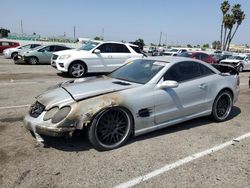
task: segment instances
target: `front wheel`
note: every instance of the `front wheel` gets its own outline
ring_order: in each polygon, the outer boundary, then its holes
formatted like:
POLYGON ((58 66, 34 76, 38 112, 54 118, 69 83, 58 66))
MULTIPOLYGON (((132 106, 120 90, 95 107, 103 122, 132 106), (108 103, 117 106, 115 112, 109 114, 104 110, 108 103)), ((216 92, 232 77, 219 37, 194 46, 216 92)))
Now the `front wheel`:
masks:
POLYGON ((13 59, 19 54, 17 52, 13 52, 11 55, 11 58, 13 59))
POLYGON ((227 91, 221 91, 217 96, 214 102, 211 116, 215 121, 219 122, 223 121, 227 119, 231 111, 233 101, 231 93, 227 91))
POLYGON ((70 76, 75 78, 79 78, 85 75, 87 70, 86 71, 86 67, 83 63, 77 62, 75 63, 74 63, 71 65, 70 66, 68 72, 70 76))
POLYGON ((243 71, 243 65, 239 65, 237 68, 238 71, 241 72, 243 71))
POLYGON ((105 110, 98 115, 97 116, 93 121, 89 128, 88 135, 89 140, 96 150, 102 151, 111 150, 121 146, 126 142, 129 137, 131 133, 132 127, 132 119, 130 114, 125 109, 118 107, 113 107, 115 108, 110 108, 105 110))
POLYGON ((39 61, 38 60, 36 57, 29 57, 27 61, 29 64, 34 65, 38 64, 39 61))

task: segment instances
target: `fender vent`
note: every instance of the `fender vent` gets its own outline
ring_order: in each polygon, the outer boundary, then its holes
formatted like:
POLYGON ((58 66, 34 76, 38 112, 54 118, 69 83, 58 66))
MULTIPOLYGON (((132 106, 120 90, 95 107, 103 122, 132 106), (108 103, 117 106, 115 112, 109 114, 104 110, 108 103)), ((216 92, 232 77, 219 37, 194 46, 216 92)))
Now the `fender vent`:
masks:
POLYGON ((148 108, 143 108, 145 109, 142 109, 138 111, 138 115, 141 117, 149 117, 151 112, 150 111, 148 108))

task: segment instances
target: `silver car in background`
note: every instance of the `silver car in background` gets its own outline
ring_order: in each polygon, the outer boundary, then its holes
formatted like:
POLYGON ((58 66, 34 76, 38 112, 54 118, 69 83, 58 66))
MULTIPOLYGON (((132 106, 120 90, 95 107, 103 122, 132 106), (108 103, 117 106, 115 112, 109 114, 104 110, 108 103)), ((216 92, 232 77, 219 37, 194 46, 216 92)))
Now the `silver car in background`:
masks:
POLYGON ((40 64, 50 64, 51 60, 51 58, 54 52, 71 49, 72 48, 67 47, 63 45, 46 45, 48 46, 43 46, 36 48, 32 50, 24 51, 20 52, 16 58, 14 58, 15 63, 25 63, 33 65, 40 64))
POLYGON ((135 136, 183 122, 195 118, 203 116, 210 116, 216 121, 223 121, 227 119, 231 111, 233 104, 237 101, 239 93, 239 79, 238 72, 232 67, 228 67, 216 65, 216 68, 211 65, 198 60, 180 57, 151 57, 153 58, 131 59, 123 66, 106 76, 102 76, 97 78, 85 78, 66 82, 59 85, 48 90, 37 97, 29 112, 24 119, 24 124, 27 129, 31 131, 38 137, 40 135, 57 136, 70 135, 77 130, 86 130, 90 141, 97 150, 108 150, 116 148, 124 144, 132 134, 135 136))

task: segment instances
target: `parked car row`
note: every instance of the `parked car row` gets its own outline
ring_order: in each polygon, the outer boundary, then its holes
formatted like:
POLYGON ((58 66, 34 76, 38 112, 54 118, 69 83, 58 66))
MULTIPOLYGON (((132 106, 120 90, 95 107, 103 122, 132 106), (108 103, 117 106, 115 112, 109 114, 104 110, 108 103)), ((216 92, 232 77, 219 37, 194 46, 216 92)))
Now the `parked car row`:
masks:
POLYGON ((38 44, 26 44, 28 45, 24 45, 15 47, 8 48, 3 51, 3 54, 5 58, 12 58, 12 60, 15 56, 19 55, 17 54, 23 50, 30 50, 42 45, 38 44))
MULTIPOLYGON (((78 78, 83 76, 87 73, 94 72, 110 72, 124 64, 125 60, 132 58, 136 58, 145 56, 138 46, 129 43, 115 42, 92 41, 78 49, 74 49, 61 45, 51 45, 43 46, 39 44, 29 44, 21 46, 15 46, 19 43, 7 42, 1 42, 1 44, 7 43, 5 45, 6 47, 8 43, 8 48, 2 51, 6 58, 13 58, 15 63, 26 63, 34 65, 39 63, 44 64, 51 64, 51 66, 64 73, 68 73, 71 77, 78 78)), ((250 55, 234 55, 230 52, 216 51, 211 55, 205 53, 200 51, 188 51, 184 48, 175 49, 158 51, 156 53, 154 48, 150 49, 153 56, 174 56, 187 57, 204 61, 204 62, 212 64, 214 63, 229 64, 236 68, 240 72, 244 70, 250 70, 250 55)))

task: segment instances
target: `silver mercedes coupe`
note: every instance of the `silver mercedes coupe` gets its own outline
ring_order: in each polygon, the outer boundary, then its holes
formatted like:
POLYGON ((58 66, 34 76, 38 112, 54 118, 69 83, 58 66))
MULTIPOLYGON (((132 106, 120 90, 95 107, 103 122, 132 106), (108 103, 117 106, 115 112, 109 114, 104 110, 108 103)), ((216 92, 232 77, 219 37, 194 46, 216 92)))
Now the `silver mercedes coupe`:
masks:
POLYGON ((180 57, 149 57, 151 58, 132 59, 128 60, 126 64, 106 76, 92 77, 73 80, 59 84, 49 89, 37 97, 24 119, 24 123, 25 127, 36 135, 59 136, 70 135, 77 130, 86 130, 89 140, 95 149, 102 151, 114 149, 124 144, 130 136, 136 136, 166 127, 174 125, 188 120, 203 116, 210 116, 216 121, 222 121, 227 120, 232 108, 233 104, 237 101, 239 93, 239 77, 238 73, 234 68, 223 65, 211 65, 198 60, 180 57))

